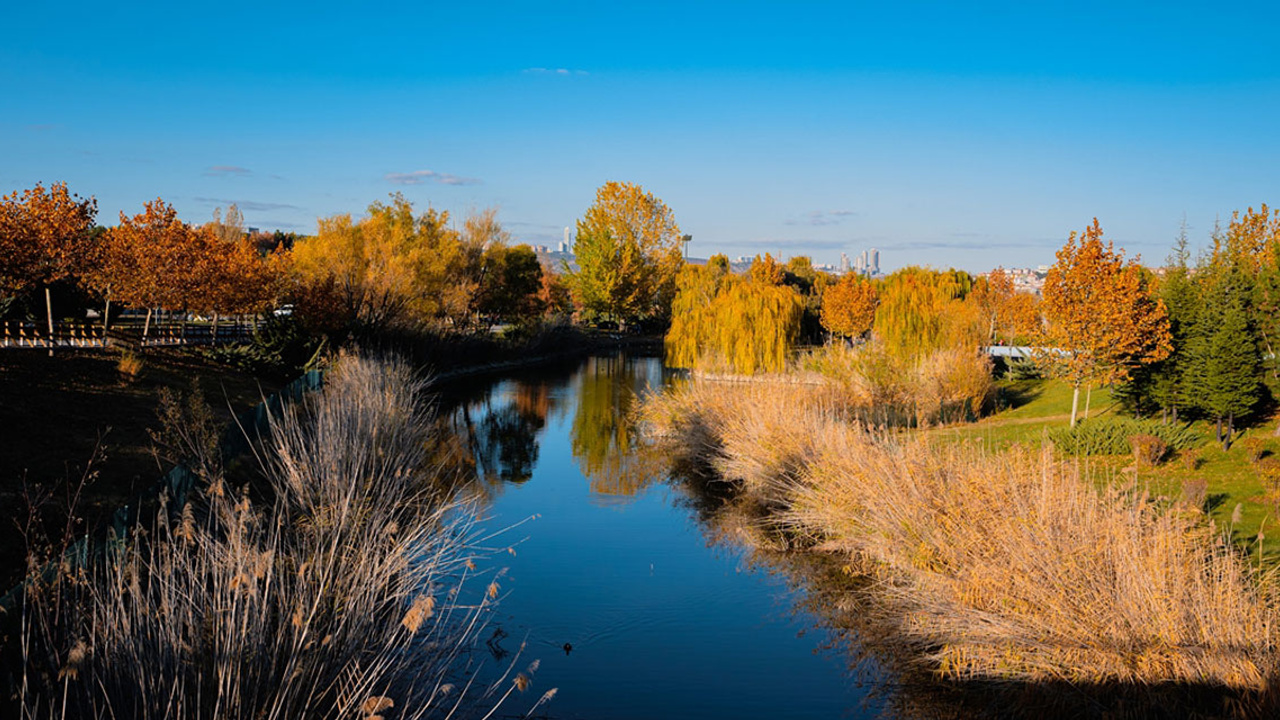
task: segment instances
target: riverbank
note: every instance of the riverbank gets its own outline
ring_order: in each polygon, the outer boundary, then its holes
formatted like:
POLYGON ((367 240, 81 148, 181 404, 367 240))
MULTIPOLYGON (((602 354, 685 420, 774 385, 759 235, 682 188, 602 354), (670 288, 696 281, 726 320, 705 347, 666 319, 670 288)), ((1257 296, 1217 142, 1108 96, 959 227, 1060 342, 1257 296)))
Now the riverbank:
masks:
MULTIPOLYGON (((118 509, 152 486, 173 463, 157 446, 155 434, 162 431, 161 396, 186 397, 198 388, 215 427, 224 428, 239 414, 256 406, 282 386, 273 373, 254 373, 214 360, 196 348, 153 348, 135 358, 136 367, 123 366, 119 351, 90 348, 60 350, 51 358, 44 349, 8 350, 0 354, 0 427, 5 428, 5 442, 0 444, 0 555, 0 587, 12 587, 26 571, 29 549, 42 559, 72 537, 100 527, 118 509)), ((420 340, 411 356, 434 385, 465 379, 470 381, 521 368, 566 361, 593 353, 618 349, 653 353, 661 349, 661 337, 629 336, 560 327, 516 341, 458 337, 430 342, 420 340)), ((393 348, 414 349, 403 341, 387 343, 393 348)))
POLYGON ((1093 464, 1056 458, 1048 449, 1025 447, 988 451, 981 443, 942 442, 926 433, 872 432, 851 421, 822 392, 790 386, 690 384, 651 403, 644 413, 662 451, 687 464, 706 466, 763 509, 764 523, 792 543, 845 558, 848 571, 874 580, 880 619, 933 670, 958 679, 1105 684, 1184 683, 1259 691, 1275 682, 1280 665, 1276 636, 1277 604, 1270 585, 1187 504, 1155 500, 1122 475, 1093 464))
POLYGON ((406 708, 409 716, 470 714, 466 709, 493 708, 529 684, 529 674, 512 675, 480 691, 470 693, 463 658, 476 643, 497 593, 495 584, 459 599, 461 584, 493 582, 475 576, 471 505, 454 484, 450 467, 434 462, 423 382, 404 361, 376 361, 345 354, 329 374, 325 388, 309 398, 305 411, 287 411, 273 418, 270 437, 257 452, 271 495, 266 502, 235 490, 217 461, 193 463, 202 475, 200 501, 140 521, 140 534, 126 543, 111 543, 101 561, 81 568, 64 566, 35 582, 23 606, 24 632, 15 699, 28 716, 236 717, 369 717, 391 708, 406 708))

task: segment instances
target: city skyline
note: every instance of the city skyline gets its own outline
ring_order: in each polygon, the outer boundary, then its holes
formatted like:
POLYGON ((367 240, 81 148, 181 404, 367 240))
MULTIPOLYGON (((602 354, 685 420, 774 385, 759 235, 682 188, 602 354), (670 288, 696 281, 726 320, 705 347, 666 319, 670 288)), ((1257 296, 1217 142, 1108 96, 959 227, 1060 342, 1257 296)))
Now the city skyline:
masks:
POLYGON ((882 249, 885 271, 910 264, 975 270, 1052 263, 1054 250, 1097 216, 1108 238, 1148 264, 1160 264, 1186 218, 1193 246, 1203 247, 1215 222, 1280 196, 1280 142, 1269 123, 1280 104, 1280 50, 1270 43, 1241 40, 1243 17, 1259 28, 1280 15, 1272 5, 1212 10, 1173 4, 1154 14, 1139 3, 1085 3, 1055 8, 996 3, 978 5, 745 4, 582 9, 555 4, 537 12, 505 2, 400 8, 394 24, 377 14, 354 15, 337 5, 225 5, 215 13, 173 5, 154 13, 72 3, 55 16, 30 5, 11 9, 9 39, 0 50, 0 89, 8 103, 0 125, 0 187, 5 193, 57 180, 98 201, 103 225, 161 196, 191 222, 210 220, 214 208, 237 203, 251 226, 310 233, 318 217, 352 213, 395 192, 456 215, 493 206, 516 241, 555 247, 607 180, 639 183, 671 207, 696 256, 808 255, 826 265, 870 247, 882 249))

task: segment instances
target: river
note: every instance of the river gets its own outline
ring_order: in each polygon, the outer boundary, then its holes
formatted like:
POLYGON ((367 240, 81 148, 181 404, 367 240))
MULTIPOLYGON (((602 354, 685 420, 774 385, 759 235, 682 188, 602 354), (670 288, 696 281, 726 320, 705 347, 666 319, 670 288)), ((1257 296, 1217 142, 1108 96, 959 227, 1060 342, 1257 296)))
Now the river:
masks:
POLYGON ((706 499, 633 452, 636 438, 630 421, 638 400, 671 380, 658 358, 617 355, 519 373, 492 384, 454 390, 453 423, 474 455, 488 495, 485 527, 502 531, 493 561, 506 569, 500 580, 503 595, 484 647, 496 666, 527 643, 521 662, 540 660, 531 696, 557 687, 557 695, 545 709, 551 718, 855 718, 880 716, 884 707, 868 688, 876 684, 877 669, 865 662, 857 666, 822 618, 807 611, 804 592, 787 569, 759 561, 758 554, 709 521, 706 499))

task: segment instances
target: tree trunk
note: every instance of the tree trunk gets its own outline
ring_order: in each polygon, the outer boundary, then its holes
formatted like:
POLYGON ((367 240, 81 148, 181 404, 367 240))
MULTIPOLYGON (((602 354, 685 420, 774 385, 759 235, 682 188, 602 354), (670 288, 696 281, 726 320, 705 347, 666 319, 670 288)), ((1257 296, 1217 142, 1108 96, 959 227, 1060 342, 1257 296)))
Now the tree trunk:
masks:
POLYGON ((1091 384, 1087 387, 1086 398, 1086 402, 1084 414, 1084 419, 1088 420, 1091 403, 1091 396, 1092 386, 1091 384))
POLYGON ((1215 438, 1218 442, 1222 442, 1222 417, 1218 416, 1216 420, 1215 431, 1215 438))
POLYGON ((1076 426, 1078 402, 1079 390, 1079 385, 1074 385, 1072 404, 1070 427, 1074 428, 1076 426))
POLYGON ((51 304, 51 294, 49 286, 45 285, 45 293, 47 316, 49 332, 49 355, 51 358, 54 354, 55 335, 51 304))
POLYGON ((153 308, 149 307, 145 322, 144 323, 144 331, 142 335, 142 341, 145 342, 148 334, 151 320, 153 312, 153 308))
POLYGON ((1175 404, 1172 409, 1172 421, 1176 424, 1178 421, 1178 408, 1175 404))
POLYGON ((1228 415, 1227 422, 1226 432, 1222 440, 1224 452, 1229 451, 1234 430, 1234 416, 1233 413, 1228 415))
POLYGON ((217 341, 217 336, 219 315, 216 311, 213 315, 213 320, 211 330, 211 345, 216 345, 217 341))
POLYGON ((104 313, 103 318, 103 329, 104 347, 105 345, 105 339, 109 329, 110 298, 109 293, 105 299, 104 313))

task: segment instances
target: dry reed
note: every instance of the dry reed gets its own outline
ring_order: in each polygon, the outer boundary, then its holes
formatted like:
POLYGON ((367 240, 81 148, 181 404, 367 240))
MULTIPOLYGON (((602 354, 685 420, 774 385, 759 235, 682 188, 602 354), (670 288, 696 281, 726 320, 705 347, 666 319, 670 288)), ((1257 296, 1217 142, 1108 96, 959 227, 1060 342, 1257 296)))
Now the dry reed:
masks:
POLYGON ((338 718, 371 716, 394 706, 397 717, 464 715, 472 702, 498 702, 501 692, 467 693, 456 690, 468 652, 485 621, 490 598, 460 602, 458 588, 472 574, 469 510, 445 489, 428 459, 421 383, 404 363, 346 356, 330 374, 325 390, 274 420, 261 460, 275 499, 261 508, 219 475, 207 478, 207 490, 172 520, 163 507, 154 525, 113 541, 103 562, 65 573, 54 583, 33 587, 24 610, 23 717, 240 718, 338 718))
POLYGON ((1270 586, 1223 538, 1204 525, 1200 514, 1153 500, 1134 487, 1104 490, 1076 464, 1058 461, 1048 447, 1037 452, 1018 448, 997 455, 969 445, 938 445, 908 436, 869 432, 845 419, 827 403, 792 387, 750 388, 695 384, 652 400, 644 415, 663 445, 677 452, 700 452, 748 495, 763 491, 776 524, 827 549, 840 549, 875 577, 886 623, 935 668, 952 677, 1135 683, 1175 681, 1258 689, 1280 678, 1280 656, 1276 647, 1277 601, 1270 586))

